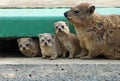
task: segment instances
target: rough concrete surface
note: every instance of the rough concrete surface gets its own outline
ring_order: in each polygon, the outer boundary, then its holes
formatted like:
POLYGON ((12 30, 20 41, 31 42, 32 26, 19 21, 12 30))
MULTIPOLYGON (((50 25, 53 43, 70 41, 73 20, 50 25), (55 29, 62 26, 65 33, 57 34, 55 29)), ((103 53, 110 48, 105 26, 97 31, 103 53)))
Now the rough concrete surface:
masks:
POLYGON ((70 7, 76 4, 83 2, 88 2, 93 4, 97 6, 98 7, 120 7, 120 0, 106 0, 108 1, 104 0, 0 0, 0 7, 23 7, 21 8, 28 7, 70 7))
POLYGON ((105 59, 99 60, 89 60, 71 59, 58 59, 54 60, 42 59, 38 57, 39 58, 1 58, 0 61, 0 81, 120 81, 120 61, 118 60, 103 60, 105 59))

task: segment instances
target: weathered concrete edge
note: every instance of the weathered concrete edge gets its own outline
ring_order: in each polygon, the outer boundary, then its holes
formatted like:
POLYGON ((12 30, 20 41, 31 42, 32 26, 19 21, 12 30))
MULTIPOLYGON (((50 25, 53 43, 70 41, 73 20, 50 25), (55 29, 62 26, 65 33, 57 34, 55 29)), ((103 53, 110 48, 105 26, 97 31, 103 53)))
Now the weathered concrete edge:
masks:
POLYGON ((91 60, 84 60, 76 59, 58 58, 54 60, 44 59, 42 59, 38 57, 36 58, 1 58, 0 61, 0 81, 120 81, 120 61, 118 60, 107 60, 103 59, 91 60))
POLYGON ((82 60, 78 58, 79 59, 74 59, 62 58, 58 58, 54 60, 44 59, 40 58, 42 57, 27 58, 23 57, 25 58, 0 58, 0 65, 8 65, 6 64, 10 65, 8 64, 12 65, 16 65, 27 64, 34 65, 49 64, 71 64, 69 65, 74 64, 120 64, 120 61, 118 60, 107 60, 109 59, 105 60, 107 59, 102 59, 88 60, 82 60))

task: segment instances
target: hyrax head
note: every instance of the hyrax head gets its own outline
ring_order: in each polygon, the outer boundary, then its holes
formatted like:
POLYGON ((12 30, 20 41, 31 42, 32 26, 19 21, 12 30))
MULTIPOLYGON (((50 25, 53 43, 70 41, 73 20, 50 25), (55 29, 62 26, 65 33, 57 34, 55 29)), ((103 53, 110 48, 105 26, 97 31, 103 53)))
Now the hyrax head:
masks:
POLYGON ((79 4, 73 7, 68 11, 65 12, 64 15, 70 22, 74 24, 75 22, 75 24, 78 23, 82 23, 82 21, 89 18, 90 16, 91 18, 91 16, 95 11, 95 6, 90 4, 91 3, 82 3, 80 4, 79 4))
POLYGON ((33 38, 21 38, 17 39, 17 40, 20 52, 21 51, 27 51, 31 50, 33 40, 31 39, 33 38))
POLYGON ((48 47, 46 46, 51 47, 54 45, 55 41, 55 36, 53 34, 45 33, 44 34, 40 34, 38 35, 40 44, 40 46, 45 46, 48 47))
POLYGON ((59 21, 55 23, 54 24, 56 33, 65 32, 65 33, 69 33, 69 30, 68 23, 63 21, 59 21))

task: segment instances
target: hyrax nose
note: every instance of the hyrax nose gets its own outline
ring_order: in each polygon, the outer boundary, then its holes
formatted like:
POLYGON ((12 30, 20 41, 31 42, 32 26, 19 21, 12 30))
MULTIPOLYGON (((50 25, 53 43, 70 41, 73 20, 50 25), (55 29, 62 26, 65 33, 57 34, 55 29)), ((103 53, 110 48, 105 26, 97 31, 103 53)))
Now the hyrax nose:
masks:
POLYGON ((45 45, 47 45, 47 42, 45 42, 45 45))
POLYGON ((58 30, 61 31, 60 27, 58 30))
POLYGON ((25 50, 25 47, 23 47, 23 50, 25 50))
POLYGON ((64 15, 67 19, 68 12, 65 12, 64 15))

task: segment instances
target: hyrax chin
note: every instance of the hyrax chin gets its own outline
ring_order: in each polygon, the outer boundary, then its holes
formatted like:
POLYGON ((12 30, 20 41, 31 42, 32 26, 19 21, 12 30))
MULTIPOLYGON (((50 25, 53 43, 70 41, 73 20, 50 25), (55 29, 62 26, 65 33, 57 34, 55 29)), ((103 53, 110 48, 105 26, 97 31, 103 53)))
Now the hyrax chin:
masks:
POLYGON ((39 42, 40 41, 32 38, 20 38, 18 39, 17 40, 19 48, 20 51, 26 56, 30 57, 34 57, 40 55, 39 42))
POLYGON ((92 58, 97 56, 101 54, 102 54, 108 58, 115 59, 120 59, 120 15, 112 15, 106 16, 100 15, 95 12, 95 6, 91 4, 87 3, 82 3, 70 8, 72 9, 64 13, 65 17, 74 25, 77 35, 79 39, 82 50, 81 53, 81 58, 86 59, 92 58))
POLYGON ((60 41, 64 46, 67 52, 68 50, 69 54, 69 58, 78 57, 80 53, 81 47, 80 49, 79 40, 76 35, 75 35, 71 33, 70 34, 69 28, 66 22, 60 21, 56 22, 55 25, 56 35, 60 41))
POLYGON ((44 34, 40 34, 38 35, 39 39, 40 46, 42 54, 42 58, 50 57, 50 60, 53 60, 59 56, 61 56, 62 55, 64 51, 62 50, 64 50, 56 36, 52 34, 46 33, 42 33, 44 34))

